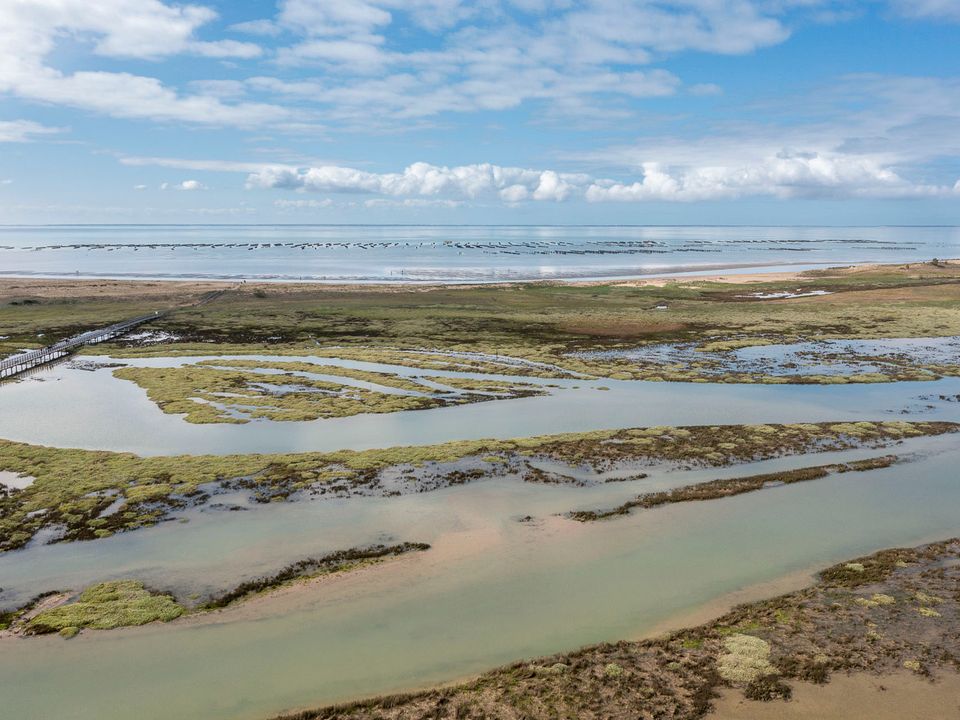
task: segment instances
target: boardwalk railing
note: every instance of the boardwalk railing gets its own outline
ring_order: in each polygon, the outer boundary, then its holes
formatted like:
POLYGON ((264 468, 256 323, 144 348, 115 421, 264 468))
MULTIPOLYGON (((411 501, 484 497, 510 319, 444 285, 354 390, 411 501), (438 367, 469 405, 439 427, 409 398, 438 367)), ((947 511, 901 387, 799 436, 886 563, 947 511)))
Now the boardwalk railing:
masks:
POLYGON ((11 377, 17 374, 68 355, 81 346, 105 341, 124 334, 144 323, 159 318, 163 314, 158 311, 153 313, 126 320, 106 327, 89 331, 73 337, 62 340, 52 345, 39 349, 25 352, 0 360, 0 379, 11 377))

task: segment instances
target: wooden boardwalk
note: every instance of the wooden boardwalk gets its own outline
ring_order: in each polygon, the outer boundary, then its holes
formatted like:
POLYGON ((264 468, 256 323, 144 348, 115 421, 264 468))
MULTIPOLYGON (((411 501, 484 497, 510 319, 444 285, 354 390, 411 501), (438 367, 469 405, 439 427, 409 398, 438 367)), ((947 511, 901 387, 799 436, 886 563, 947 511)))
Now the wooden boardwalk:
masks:
MULTIPOLYGON (((47 363, 66 357, 84 345, 95 344, 121 336, 143 324, 160 318, 173 311, 169 310, 163 312, 159 311, 122 321, 106 327, 93 330, 60 341, 52 345, 38 349, 17 354, 0 360, 0 380, 9 378, 47 363)), ((201 299, 191 306, 195 307, 206 304, 220 297, 225 291, 220 290, 205 294, 201 299)))
POLYGON ((5 379, 52 361, 65 357, 84 345, 94 344, 118 337, 149 321, 157 319, 163 315, 158 311, 150 314, 133 318, 102 328, 89 331, 42 348, 17 354, 0 360, 0 379, 5 379))

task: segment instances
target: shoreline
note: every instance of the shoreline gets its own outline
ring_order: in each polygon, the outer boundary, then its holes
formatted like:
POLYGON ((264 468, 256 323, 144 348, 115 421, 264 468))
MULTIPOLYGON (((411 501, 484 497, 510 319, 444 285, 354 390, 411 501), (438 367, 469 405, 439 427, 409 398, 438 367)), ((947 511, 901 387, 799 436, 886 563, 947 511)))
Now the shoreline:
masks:
MULTIPOLYGON (((0 274, 0 300, 26 293, 45 293, 37 296, 47 298, 79 298, 147 296, 168 296, 171 290, 198 293, 241 288, 245 291, 269 290, 283 294, 305 290, 387 292, 417 292, 441 289, 490 289, 523 286, 559 286, 582 287, 608 286, 625 287, 661 287, 671 284, 700 283, 751 284, 810 280, 817 279, 807 273, 833 271, 840 276, 889 267, 906 267, 926 264, 921 261, 894 263, 865 261, 837 264, 833 262, 811 263, 796 263, 796 270, 763 270, 767 268, 783 268, 787 263, 772 263, 713 265, 690 270, 656 270, 649 273, 585 277, 532 278, 477 280, 406 280, 389 281, 381 279, 363 280, 326 280, 164 277, 144 277, 140 278, 56 275, 14 275, 0 274)), ((939 261, 944 265, 960 262, 960 258, 944 258, 939 261)))
MULTIPOLYGON (((240 277, 222 278, 92 276, 11 274, 0 274, 0 298, 19 287, 44 289, 97 287, 129 290, 157 285, 166 290, 173 288, 187 288, 193 291, 223 290, 225 286, 241 286, 246 290, 287 288, 292 289, 303 288, 333 290, 357 290, 376 291, 425 290, 441 288, 490 288, 523 285, 562 285, 585 286, 607 285, 638 286, 659 286, 676 281, 742 283, 774 282, 800 279, 811 269, 843 268, 847 272, 881 267, 888 264, 869 261, 838 265, 833 262, 811 263, 794 263, 798 269, 762 271, 766 268, 782 268, 789 263, 747 263, 694 266, 690 269, 659 269, 644 273, 612 274, 605 276, 474 280, 402 280, 390 281, 382 279, 354 280, 249 279, 240 277), (756 271, 743 271, 752 268, 756 271)), ((900 265, 914 263, 894 263, 900 265)))
MULTIPOLYGON (((547 657, 524 659, 468 678, 310 709, 292 709, 273 717, 277 720, 332 720, 336 718, 405 719, 429 716, 446 717, 512 717, 518 709, 533 717, 574 716, 591 718, 716 717, 720 720, 763 718, 833 719, 896 717, 903 701, 880 707, 887 715, 851 714, 874 691, 885 692, 887 682, 906 691, 911 702, 956 708, 954 689, 960 685, 960 649, 954 629, 958 619, 956 599, 949 592, 960 574, 960 539, 954 538, 906 548, 887 549, 819 570, 812 584, 803 582, 803 572, 726 595, 727 609, 714 612, 701 624, 672 629, 684 615, 662 624, 659 636, 645 633, 637 639, 597 644, 547 657), (767 592, 780 583, 780 594, 771 597, 767 592)), ((686 616, 687 620, 706 613, 703 607, 686 616)))

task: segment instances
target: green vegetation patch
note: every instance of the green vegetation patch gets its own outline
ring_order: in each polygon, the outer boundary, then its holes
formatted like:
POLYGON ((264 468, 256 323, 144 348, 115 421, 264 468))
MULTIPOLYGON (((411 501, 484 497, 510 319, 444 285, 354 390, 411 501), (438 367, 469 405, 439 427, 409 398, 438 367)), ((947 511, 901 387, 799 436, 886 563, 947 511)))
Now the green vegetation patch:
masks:
POLYGON ((134 382, 146 391, 149 398, 167 413, 184 415, 185 421, 193 423, 245 423, 260 418, 278 421, 301 421, 350 416, 363 413, 389 413, 423 409, 509 397, 522 397, 539 394, 543 391, 532 385, 494 380, 442 379, 442 383, 455 390, 447 393, 395 374, 319 365, 301 361, 234 360, 205 360, 197 364, 172 367, 124 367, 114 371, 114 377, 134 382), (383 387, 383 391, 304 375, 303 373, 349 378, 383 387), (265 373, 258 370, 276 370, 280 373, 265 373))
POLYGON ((867 422, 859 423, 658 427, 574 433, 505 440, 486 439, 371 450, 259 455, 140 457, 130 453, 50 448, 0 440, 0 469, 35 478, 30 487, 0 492, 0 551, 22 547, 42 528, 62 527, 64 540, 88 540, 155 524, 177 510, 208 501, 212 488, 248 489, 258 501, 284 500, 298 492, 346 494, 381 492, 381 473, 394 468, 408 472, 407 492, 418 492, 484 478, 511 475, 535 482, 571 482, 572 478, 546 473, 533 465, 538 458, 598 472, 618 468, 666 463, 682 467, 717 467, 792 454, 881 446, 909 437, 955 432, 960 425, 940 422, 867 422), (119 501, 121 505, 109 514, 103 512, 119 501))
POLYGON ((262 418, 279 421, 301 421, 348 416, 364 413, 386 413, 442 406, 449 403, 441 398, 386 393, 290 374, 277 375, 187 365, 169 368, 129 367, 113 371, 116 377, 134 382, 147 391, 148 396, 166 413, 183 414, 186 421, 194 423, 245 423, 252 419, 262 418), (287 391, 283 386, 294 386, 293 390, 287 391))
POLYGON ((26 632, 30 634, 41 634, 62 632, 69 636, 82 628, 107 629, 125 626, 141 625, 156 621, 168 622, 180 616, 185 611, 170 595, 154 593, 146 589, 142 583, 131 580, 120 580, 101 583, 84 590, 75 601, 37 614, 26 624, 26 632))
POLYGON ((94 352, 136 356, 235 354, 311 354, 432 369, 570 378, 576 373, 622 379, 694 381, 827 383, 927 379, 956 370, 904 364, 895 371, 871 374, 771 377, 759 372, 735 372, 717 375, 693 360, 678 367, 667 363, 582 358, 581 351, 634 348, 659 343, 697 343, 701 350, 727 351, 735 348, 811 340, 960 336, 960 265, 910 265, 810 272, 791 280, 739 284, 680 279, 659 286, 625 282, 573 285, 542 283, 502 286, 355 288, 291 286, 258 298, 252 289, 232 292, 207 305, 181 310, 154 325, 183 339, 142 348, 122 343, 97 347, 94 352), (818 291, 832 294, 773 301, 752 296, 758 293, 818 291), (541 364, 523 365, 498 362, 496 356, 506 356, 541 364))
POLYGON ((347 572, 385 559, 413 552, 421 552, 430 549, 430 544, 406 542, 390 546, 380 544, 367 547, 340 551, 317 558, 305 559, 292 564, 272 575, 244 582, 228 592, 210 599, 200 607, 204 610, 219 609, 248 598, 298 581, 336 573, 347 572))
POLYGON ((721 479, 679 487, 664 491, 643 494, 612 509, 595 511, 591 510, 570 512, 566 516, 578 521, 585 522, 610 518, 627 514, 634 508, 648 509, 674 503, 718 499, 756 491, 771 486, 791 484, 819 479, 831 474, 872 470, 888 467, 898 461, 895 455, 880 457, 846 463, 838 463, 755 475, 741 478, 721 479))

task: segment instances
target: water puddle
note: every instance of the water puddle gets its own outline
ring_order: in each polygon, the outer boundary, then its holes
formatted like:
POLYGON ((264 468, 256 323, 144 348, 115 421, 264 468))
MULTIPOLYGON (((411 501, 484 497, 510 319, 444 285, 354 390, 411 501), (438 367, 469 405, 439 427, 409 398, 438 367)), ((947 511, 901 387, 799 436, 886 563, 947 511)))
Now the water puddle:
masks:
POLYGON ((35 478, 13 472, 5 471, 0 471, 0 486, 11 489, 21 490, 31 486, 35 482, 35 478))

